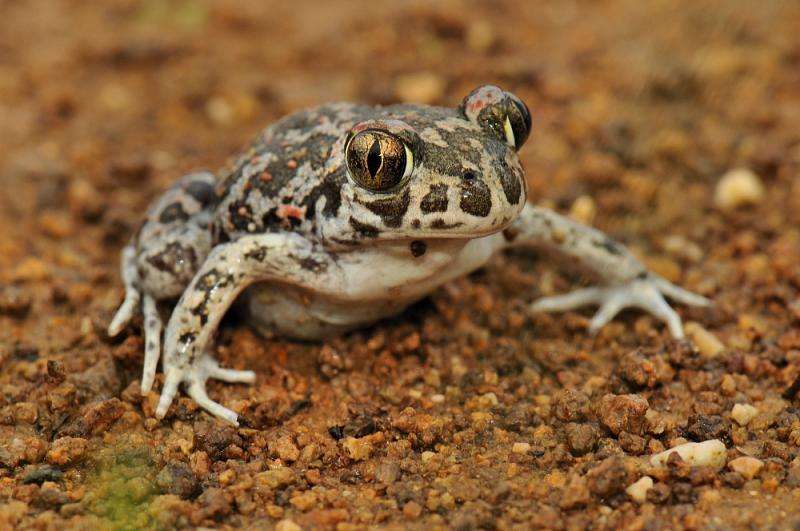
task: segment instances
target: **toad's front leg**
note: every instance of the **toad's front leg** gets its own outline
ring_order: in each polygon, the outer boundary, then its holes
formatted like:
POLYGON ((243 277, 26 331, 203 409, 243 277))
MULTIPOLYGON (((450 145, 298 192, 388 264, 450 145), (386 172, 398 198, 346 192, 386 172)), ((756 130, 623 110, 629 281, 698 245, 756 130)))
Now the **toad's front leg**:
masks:
POLYGON ((217 246, 211 253, 182 295, 172 314, 166 329, 163 360, 165 381, 156 411, 157 418, 163 418, 175 395, 179 384, 184 383, 188 394, 202 407, 214 415, 237 424, 237 414, 212 400, 206 394, 205 385, 208 378, 215 378, 225 381, 253 383, 255 376, 251 371, 237 371, 221 368, 207 353, 211 339, 226 311, 244 288, 255 282, 267 281, 304 286, 314 289, 333 288, 339 280, 335 263, 325 254, 314 250, 311 243, 296 234, 264 234, 243 237, 235 241, 217 246))
POLYGON ((685 304, 703 306, 711 304, 708 299, 685 290, 646 269, 627 249, 598 230, 580 224, 546 209, 528 204, 506 234, 511 245, 543 245, 554 248, 560 253, 577 260, 591 268, 605 281, 607 285, 581 289, 565 295, 541 298, 532 305, 533 311, 564 311, 595 304, 600 307, 590 323, 590 330, 594 332, 607 323, 619 312, 626 307, 636 307, 649 312, 667 324, 673 337, 680 339, 684 336, 681 319, 665 300, 665 296, 685 304))

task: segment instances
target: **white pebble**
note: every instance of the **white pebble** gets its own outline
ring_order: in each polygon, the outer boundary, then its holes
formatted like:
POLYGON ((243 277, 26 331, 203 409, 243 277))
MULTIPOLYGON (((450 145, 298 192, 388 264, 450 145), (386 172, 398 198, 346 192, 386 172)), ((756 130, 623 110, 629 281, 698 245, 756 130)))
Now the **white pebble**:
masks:
POLYGON ((730 171, 725 174, 717 184, 714 197, 714 201, 717 206, 723 210, 732 210, 744 205, 760 203, 763 199, 765 194, 764 186, 758 176, 752 170, 745 168, 738 168, 730 171))
POLYGON ((596 213, 596 206, 592 197, 587 195, 583 195, 576 198, 571 207, 569 213, 569 217, 579 222, 590 226, 594 220, 596 213))
POLYGON ((208 100, 205 107, 206 113, 210 120, 219 125, 228 125, 233 121, 234 115, 233 107, 231 105, 226 99, 220 96, 216 96, 208 100))
POLYGON ((654 455, 650 459, 650 464, 655 467, 664 467, 669 457, 672 453, 676 453, 680 456, 682 460, 690 466, 709 466, 717 468, 721 468, 725 465, 726 459, 726 448, 723 442, 717 439, 713 439, 697 443, 687 443, 679 445, 654 455))
POLYGON ((732 409, 731 416, 740 426, 745 426, 757 415, 758 411, 754 406, 747 404, 735 404, 732 409))
POLYGON ((725 345, 712 333, 703 327, 698 323, 691 321, 686 323, 684 327, 686 334, 689 338, 697 347, 700 352, 705 358, 710 359, 716 357, 725 350, 725 345))
POLYGON ((647 491, 651 489, 654 483, 652 478, 648 476, 644 476, 637 481, 626 488, 626 492, 632 499, 638 503, 645 503, 647 491))

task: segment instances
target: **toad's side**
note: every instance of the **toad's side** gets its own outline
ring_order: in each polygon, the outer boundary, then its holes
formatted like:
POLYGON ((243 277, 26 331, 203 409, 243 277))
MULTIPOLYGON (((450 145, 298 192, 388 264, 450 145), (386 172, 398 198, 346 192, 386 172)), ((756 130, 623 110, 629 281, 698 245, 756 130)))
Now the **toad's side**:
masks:
POLYGON ((525 179, 517 154, 532 128, 529 111, 518 98, 493 86, 483 86, 470 93, 457 109, 402 104, 383 108, 336 103, 296 113, 268 127, 220 180, 205 172, 186 176, 154 203, 133 242, 123 252, 122 274, 126 289, 126 299, 108 329, 111 335, 118 333, 141 306, 146 340, 142 391, 151 390, 160 353, 166 377, 156 415, 163 417, 182 382, 190 396, 211 413, 236 423, 236 414, 207 397, 205 383, 209 376, 231 382, 253 382, 255 373, 221 368, 210 354, 212 336, 232 302, 240 298, 252 323, 262 332, 316 340, 396 314, 443 283, 482 266, 495 252, 510 245, 545 245, 581 261, 598 272, 608 284, 538 301, 535 310, 564 310, 588 304, 601 305, 591 326, 598 329, 625 306, 638 306, 665 320, 674 336, 682 336, 680 319, 664 300, 663 295, 691 304, 705 304, 707 300, 685 291, 646 270, 626 249, 597 231, 526 203, 525 179), (158 305, 179 298, 165 327, 158 305))

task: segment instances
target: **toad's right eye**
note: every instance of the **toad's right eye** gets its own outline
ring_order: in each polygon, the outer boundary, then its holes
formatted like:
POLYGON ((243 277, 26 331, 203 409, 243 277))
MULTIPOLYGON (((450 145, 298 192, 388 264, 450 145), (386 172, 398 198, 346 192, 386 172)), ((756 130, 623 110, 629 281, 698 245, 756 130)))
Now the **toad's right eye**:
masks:
POLYGON ((411 174, 414 164, 413 154, 406 144, 398 137, 385 131, 374 129, 368 129, 355 134, 349 141, 345 149, 348 172, 352 180, 365 189, 375 192, 385 192, 390 191, 396 187, 411 174))

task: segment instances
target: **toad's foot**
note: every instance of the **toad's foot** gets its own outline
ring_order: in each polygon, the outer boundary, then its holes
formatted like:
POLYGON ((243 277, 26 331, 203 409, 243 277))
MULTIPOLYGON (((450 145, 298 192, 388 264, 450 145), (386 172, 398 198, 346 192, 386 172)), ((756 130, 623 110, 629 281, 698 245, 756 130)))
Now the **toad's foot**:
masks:
POLYGON ((215 378, 222 381, 232 383, 254 383, 256 376, 254 372, 221 368, 217 362, 211 356, 206 354, 197 359, 192 365, 186 368, 175 366, 165 368, 165 381, 156 411, 156 418, 163 419, 176 394, 180 383, 185 383, 187 394, 202 408, 212 414, 238 426, 238 415, 234 412, 209 398, 206 391, 206 381, 210 378, 215 378))
POLYGON ((566 311, 589 305, 600 305, 599 309, 591 320, 589 328, 592 333, 596 333, 600 328, 609 322, 622 310, 629 307, 639 308, 650 313, 667 324, 673 337, 677 339, 683 339, 684 335, 681 319, 665 300, 664 296, 688 305, 699 306, 707 306, 712 303, 707 299, 676 286, 661 277, 650 274, 646 278, 633 280, 624 284, 605 287, 593 287, 577 290, 567 294, 538 299, 531 306, 531 311, 544 312, 566 311))

